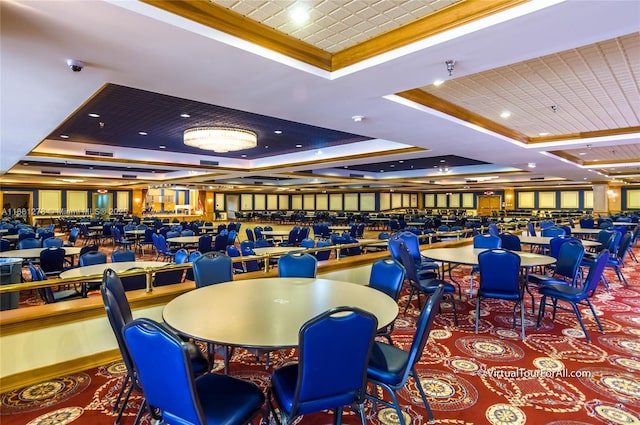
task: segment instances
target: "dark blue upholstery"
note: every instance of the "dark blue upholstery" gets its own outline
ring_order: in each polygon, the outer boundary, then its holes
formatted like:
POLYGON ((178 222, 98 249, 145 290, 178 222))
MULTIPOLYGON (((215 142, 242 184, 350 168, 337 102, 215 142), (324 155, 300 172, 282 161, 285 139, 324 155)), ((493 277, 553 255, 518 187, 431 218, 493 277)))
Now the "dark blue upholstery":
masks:
MULTIPOLYGON (((61 301, 80 298, 86 296, 84 292, 79 292, 74 289, 59 291, 55 291, 50 287, 37 288, 38 294, 46 304, 55 303, 61 301)), ((47 277, 38 264, 29 263, 29 268, 31 275, 32 281, 46 281, 47 277)))
POLYGON ((64 242, 62 239, 54 237, 49 237, 51 238, 44 239, 42 243, 42 247, 46 248, 53 247, 62 247, 64 246, 64 242))
MULTIPOLYGON (((260 266, 259 265, 258 260, 247 260, 244 262, 246 271, 249 272, 259 271, 260 270, 260 266)), ((252 256, 256 255, 252 248, 248 247, 243 248, 242 251, 242 255, 245 256, 252 256)))
POLYGON ((537 236, 534 223, 532 222, 528 222, 527 225, 528 234, 533 237, 537 236))
POLYGON ((31 237, 23 239, 19 241, 17 245, 17 249, 25 249, 38 248, 42 247, 42 242, 40 239, 36 239, 32 237, 31 237))
POLYGON ((156 252, 156 260, 162 257, 165 260, 171 260, 175 254, 176 249, 171 249, 167 246, 165 237, 161 234, 154 233, 152 236, 153 241, 156 252))
POLYGON ((233 269, 232 260, 230 257, 216 253, 209 253, 201 255, 192 262, 192 267, 197 288, 201 287, 233 280, 233 269))
POLYGON ((147 405, 151 406, 150 410, 158 409, 163 423, 172 424, 246 424, 259 413, 264 402, 264 395, 258 386, 250 382, 215 373, 206 374, 194 379, 192 365, 189 358, 189 347, 166 327, 149 319, 138 319, 124 326, 123 332, 125 341, 136 368, 141 385, 144 389, 147 405))
POLYGON ((554 227, 550 227, 541 229, 541 236, 546 237, 550 237, 565 236, 565 230, 559 227, 553 226, 554 227))
MULTIPOLYGON (((153 284, 155 286, 163 286, 180 283, 182 282, 185 271, 181 269, 179 270, 159 270, 155 272, 153 284)), ((179 249, 174 257, 174 264, 183 264, 189 262, 189 253, 184 249, 179 249)))
MULTIPOLYGON (((127 401, 133 389, 139 392, 142 391, 137 381, 136 375, 137 373, 130 353, 127 347, 122 333, 124 326, 133 320, 131 310, 121 280, 113 269, 108 269, 104 271, 101 286, 101 293, 106 313, 110 324, 116 338, 121 355, 127 371, 120 392, 114 405, 114 412, 117 410, 125 390, 128 386, 128 390, 120 407, 116 423, 118 423, 127 404, 127 401)), ((189 357, 193 373, 197 375, 208 371, 209 366, 201 351, 193 344, 189 344, 189 357)), ((135 422, 137 424, 144 405, 142 405, 135 422)))
POLYGON ((204 254, 213 250, 212 242, 212 238, 211 235, 206 234, 199 236, 198 243, 198 248, 197 250, 204 254))
POLYGON ((118 262, 128 262, 135 261, 136 257, 135 256, 135 252, 131 250, 114 250, 111 255, 111 260, 113 263, 118 262))
POLYGON ((566 285, 563 281, 555 282, 549 282, 538 289, 542 296, 539 309, 537 321, 537 326, 539 326, 545 311, 547 297, 551 298, 553 307, 552 320, 555 320, 556 308, 567 310, 566 308, 556 306, 558 301, 564 301, 570 304, 576 316, 588 342, 591 342, 590 338, 577 305, 587 305, 590 309, 601 333, 605 333, 596 313, 589 299, 595 292, 598 284, 601 279, 605 267, 610 258, 608 250, 601 251, 597 258, 590 266, 589 271, 582 288, 566 285))
POLYGON ((435 291, 441 286, 443 287, 444 295, 450 298, 454 317, 454 322, 456 326, 458 325, 457 312, 457 307, 455 301, 455 287, 450 283, 440 279, 432 278, 423 279, 418 275, 415 263, 413 259, 405 245, 401 243, 400 252, 401 263, 404 267, 406 271, 406 276, 411 286, 411 290, 409 298, 405 307, 404 313, 405 315, 415 292, 418 296, 418 306, 420 307, 420 295, 423 294, 427 297, 432 296, 435 291))
POLYGON ((521 246, 520 239, 517 235, 510 233, 502 233, 499 235, 501 242, 501 248, 512 251, 521 251, 521 246))
POLYGON ((516 307, 519 306, 521 314, 521 332, 522 340, 525 340, 525 331, 524 312, 523 293, 521 288, 519 279, 520 265, 520 257, 515 253, 501 249, 494 249, 482 252, 478 256, 480 276, 480 281, 476 301, 476 325, 475 330, 478 334, 478 329, 480 317, 480 303, 482 298, 492 298, 513 301, 515 304, 513 312, 513 323, 514 329, 516 324, 515 313, 516 307))
MULTIPOLYGON (((406 275, 404 266, 399 262, 391 258, 386 258, 376 261, 372 266, 369 279, 369 286, 386 294, 397 302, 399 298, 404 280, 406 275)), ((394 322, 377 332, 377 336, 383 336, 392 344, 391 334, 394 328, 394 322)))
POLYGON ((317 258, 310 254, 299 252, 290 252, 278 258, 278 273, 279 277, 307 277, 312 278, 316 277, 317 267, 317 258))
POLYGON ((0 239, 0 252, 5 251, 7 251, 11 249, 11 241, 7 239, 0 239))
POLYGON ((477 235, 473 237, 473 248, 493 249, 501 247, 501 240, 498 235, 486 234, 480 234, 482 235, 477 235))
POLYGON ((40 266, 46 276, 58 276, 65 269, 64 262, 64 258, 66 253, 64 248, 56 247, 52 247, 45 249, 40 252, 40 266))
POLYGON ((416 324, 416 331, 409 351, 405 351, 395 346, 377 341, 374 344, 367 369, 368 380, 375 385, 380 386, 388 391, 392 399, 392 403, 377 397, 377 394, 366 394, 367 398, 373 401, 396 409, 397 415, 401 425, 405 425, 404 417, 397 398, 396 392, 404 387, 409 377, 412 376, 416 383, 430 421, 434 419, 416 370, 415 366, 419 362, 423 352, 437 311, 444 293, 444 286, 440 285, 433 293, 422 310, 416 324))
POLYGON ((84 266, 107 263, 107 257, 104 253, 96 251, 91 251, 80 255, 79 260, 79 266, 83 267, 84 266))
POLYGON ((567 284, 575 285, 580 275, 580 266, 582 262, 584 254, 584 248, 579 240, 571 240, 562 243, 559 249, 558 257, 552 275, 528 274, 528 281, 535 284, 543 284, 551 280, 557 280, 560 278, 564 279, 567 284))
MULTIPOLYGON (((232 245, 228 245, 226 249, 226 252, 228 256, 233 258, 235 257, 239 257, 242 255, 241 254, 238 248, 232 245)), ((244 266, 242 261, 234 261, 233 264, 233 269, 235 273, 244 273, 245 271, 244 266)))
MULTIPOLYGON (((332 250, 324 250, 322 251, 317 251, 316 250, 315 255, 318 261, 322 261, 327 260, 330 258, 332 250)), ((319 240, 315 246, 319 248, 324 247, 331 246, 333 245, 330 240, 326 240, 322 239, 324 240, 319 240)))
POLYGON ((124 238, 120 230, 115 226, 113 226, 111 230, 111 234, 113 238, 114 245, 117 247, 121 247, 125 249, 130 249, 130 248, 134 243, 134 241, 130 240, 124 238))
POLYGON ((290 423, 296 416, 328 409, 335 409, 335 423, 339 423, 343 405, 358 405, 361 421, 365 424, 363 401, 366 388, 366 371, 378 322, 372 314, 353 307, 340 307, 325 312, 303 324, 299 332, 299 345, 298 362, 284 366, 273 372, 270 393, 270 408, 275 402, 290 423))

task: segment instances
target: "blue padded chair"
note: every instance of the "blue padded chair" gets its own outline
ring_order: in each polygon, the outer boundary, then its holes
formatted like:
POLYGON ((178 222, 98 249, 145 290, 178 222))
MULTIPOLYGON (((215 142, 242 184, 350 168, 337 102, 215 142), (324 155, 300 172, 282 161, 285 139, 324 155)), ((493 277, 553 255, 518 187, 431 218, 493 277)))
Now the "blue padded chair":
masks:
MULTIPOLYGON (((284 423, 292 423, 297 416, 334 408, 334 423, 341 424, 342 406, 357 406, 362 425, 366 423, 363 403, 366 386, 367 368, 377 327, 377 320, 371 313, 352 307, 338 307, 316 316, 301 326, 299 334, 298 362, 277 368, 272 375, 271 386, 268 393, 269 409, 273 413, 277 404, 284 423)), ((274 414, 276 421, 281 424, 279 417, 274 414)))
POLYGON ((246 248, 254 249, 255 247, 255 241, 246 240, 241 242, 240 243, 240 249, 243 250, 246 248))
MULTIPOLYGON (((226 254, 230 257, 234 258, 239 257, 241 257, 241 254, 238 248, 232 245, 228 245, 226 249, 226 254)), ((242 261, 234 261, 233 264, 233 269, 235 273, 244 273, 245 271, 242 261)))
POLYGON ((152 235, 156 233, 154 228, 147 228, 145 229, 144 230, 144 238, 138 241, 138 244, 143 254, 144 254, 144 250, 146 246, 153 246, 154 244, 153 237, 152 235))
MULTIPOLYGON (((60 291, 55 291, 50 287, 37 288, 38 294, 46 304, 56 303, 62 301, 86 297, 85 293, 76 291, 75 289, 64 290, 60 291)), ((29 263, 29 268, 31 275, 32 281, 45 281, 48 279, 45 273, 38 264, 29 263)))
MULTIPOLYGON (((399 262, 391 258, 385 258, 377 261, 372 265, 369 280, 369 287, 373 288, 386 294, 397 302, 398 302, 402 288, 403 283, 406 275, 404 266, 399 262)), ((394 329, 395 321, 379 330, 375 335, 385 337, 392 345, 392 340, 391 335, 394 329)))
POLYGON ((217 253, 204 253, 199 257, 192 261, 192 267, 197 288, 210 285, 233 280, 233 261, 229 256, 217 253))
POLYGON ((565 236, 565 230, 559 227, 554 226, 546 228, 542 229, 541 230, 541 236, 546 237, 550 237, 565 236))
POLYGON ((214 245, 212 249, 212 250, 217 252, 222 253, 226 252, 226 248, 228 244, 229 240, 229 236, 228 232, 224 232, 217 234, 214 241, 214 245))
POLYGON ((521 244, 520 239, 517 235, 510 233, 502 233, 499 235, 501 242, 501 248, 512 251, 521 251, 521 244))
POLYGON ((213 250, 212 241, 212 237, 208 234, 204 234, 199 237, 198 242, 198 246, 197 250, 204 254, 213 250))
POLYGON ((17 245, 17 249, 22 249, 41 248, 42 246, 42 242, 40 239, 32 238, 24 238, 26 239, 19 240, 17 245))
POLYGON ((102 264, 107 263, 107 257, 104 253, 96 251, 91 251, 80 255, 79 260, 79 265, 80 267, 98 264, 102 264))
POLYGON ((429 421, 433 422, 434 418, 422 387, 416 367, 423 353, 436 313, 444 292, 444 286, 438 286, 425 305, 417 321, 415 334, 408 352, 393 345, 377 341, 374 344, 367 369, 368 381, 375 386, 380 386, 390 393, 392 403, 380 398, 375 394, 366 394, 366 398, 391 408, 395 407, 400 425, 405 425, 403 413, 398 401, 396 392, 405 386, 409 376, 413 377, 427 412, 429 421))
POLYGON ((255 237, 252 229, 246 227, 245 232, 247 236, 247 239, 252 242, 255 242, 255 237))
POLYGON ((290 252, 278 258, 278 273, 279 277, 300 277, 315 278, 317 270, 317 258, 310 254, 299 252, 290 252))
POLYGON ((56 247, 62 247, 64 246, 64 242, 62 239, 54 237, 49 237, 51 238, 44 239, 42 242, 42 246, 43 248, 56 247))
POLYGON ((273 242, 265 239, 263 238, 259 239, 256 239, 255 244, 255 248, 268 247, 273 246, 273 242))
POLYGON ((136 261, 136 259, 135 252, 131 250, 114 250, 111 254, 111 261, 112 263, 121 262, 131 262, 136 261))
POLYGON ((475 332, 478 333, 480 317, 480 304, 482 298, 492 298, 513 301, 515 304, 513 312, 513 323, 514 329, 516 324, 515 311, 518 306, 520 307, 521 319, 521 336, 523 341, 525 338, 525 329, 524 310, 523 293, 521 289, 519 278, 520 268, 520 256, 512 252, 501 249, 493 249, 487 251, 481 252, 478 256, 480 275, 480 281, 476 301, 476 321, 475 332))
POLYGON ((563 278, 565 284, 576 285, 580 274, 580 268, 584 255, 584 247, 578 240, 570 240, 562 243, 559 249, 557 260, 551 276, 543 274, 528 274, 528 282, 539 285, 544 284, 550 281, 556 281, 563 278))
POLYGON ((488 230, 488 234, 497 237, 499 237, 500 232, 499 229, 495 223, 489 223, 488 230))
POLYGON ((123 326, 123 336, 145 395, 146 403, 152 416, 160 415, 162 424, 222 424, 237 425, 250 423, 253 417, 262 412, 265 396, 256 384, 218 373, 210 373, 194 378, 189 346, 179 338, 165 326, 150 319, 137 319, 123 326))
POLYGON ((404 231, 393 234, 389 239, 388 246, 392 257, 397 261, 401 262, 400 255, 400 246, 403 242, 413 258, 421 278, 434 278, 439 272, 439 265, 425 257, 423 257, 420 251, 419 239, 417 235, 408 231, 404 231))
MULTIPOLYGON (((174 270, 169 269, 169 270, 157 270, 154 276, 153 286, 163 286, 180 283, 182 282, 185 271, 181 269, 177 270, 173 269, 174 270)), ((181 249, 176 252, 173 264, 186 264, 189 260, 189 254, 186 249, 181 249)))
POLYGON ((306 248, 311 248, 315 247, 315 240, 313 239, 307 238, 302 240, 301 239, 300 245, 301 247, 306 248))
POLYGON ((134 245, 135 241, 126 239, 123 236, 121 232, 118 228, 114 226, 111 231, 111 235, 113 239, 114 244, 116 247, 120 247, 126 249, 130 249, 134 245))
POLYGON ((154 247, 156 251, 156 261, 161 257, 165 260, 171 261, 176 253, 177 249, 172 249, 167 246, 165 237, 161 234, 153 233, 152 238, 154 243, 154 247))
POLYGON ((418 275, 416 267, 406 245, 402 244, 400 248, 400 253, 401 263, 404 267, 406 271, 406 277, 411 287, 410 295, 404 310, 405 315, 415 292, 418 296, 418 305, 421 309, 420 295, 423 294, 427 297, 432 296, 435 291, 442 285, 444 291, 444 295, 450 298, 451 303, 454 316, 454 323, 458 327, 457 308, 455 301, 455 287, 450 283, 440 279, 432 278, 423 279, 418 275))
POLYGON ((0 252, 5 251, 7 251, 11 249, 11 241, 7 239, 0 239, 0 252))
POLYGON ((586 217, 588 218, 584 218, 580 219, 580 227, 584 229, 593 229, 595 226, 594 221, 592 217, 586 217))
MULTIPOLYGON (((122 276, 121 281, 125 291, 128 291, 144 289, 146 288, 146 274, 137 274, 129 276, 122 276)), ((140 267, 133 267, 124 271, 126 272, 141 271, 144 269, 140 267)))
MULTIPOLYGON (((331 255, 331 250, 325 250, 321 251, 316 251, 314 255, 318 261, 324 261, 329 259, 331 255)), ((319 240, 316 245, 317 248, 321 248, 330 246, 334 245, 328 240, 326 240, 322 239, 324 240, 319 240)))
POLYGON ((490 249, 495 249, 501 247, 501 239, 498 235, 486 234, 481 234, 473 237, 473 248, 490 249))
POLYGON ((557 301, 563 301, 568 302, 571 306, 585 335, 587 342, 591 342, 588 332, 583 322, 581 314, 577 306, 578 304, 588 306, 591 311, 601 333, 604 333, 603 328, 593 307, 589 299, 595 293, 598 284, 602 277, 603 272, 606 265, 609 260, 609 252, 605 249, 599 253, 598 258, 590 265, 589 272, 581 289, 575 286, 569 286, 563 281, 549 282, 538 289, 542 296, 541 298, 536 327, 539 327, 541 320, 544 316, 547 297, 552 300, 552 320, 555 320, 556 310, 558 308, 565 310, 569 309, 557 306, 557 301))
MULTIPOLYGON (((249 272, 259 271, 260 270, 260 266, 259 265, 258 260, 247 260, 244 262, 246 271, 249 272)), ((242 249, 242 255, 245 256, 254 256, 256 255, 252 248, 248 246, 242 249)))
POLYGON ((527 225, 528 235, 532 237, 533 237, 537 236, 534 223, 532 222, 528 222, 527 225))
POLYGON ((613 268, 620 282, 624 284, 628 289, 629 285, 621 269, 624 265, 625 258, 631 247, 631 243, 633 236, 631 232, 626 232, 622 238, 619 245, 615 256, 610 256, 607 262, 607 266, 613 268))
MULTIPOLYGON (((138 392, 143 392, 137 377, 137 372, 131 355, 126 345, 123 335, 123 327, 134 319, 121 281, 116 272, 108 268, 104 272, 100 289, 107 317, 116 338, 121 355, 127 371, 113 409, 114 414, 118 409, 118 414, 115 424, 119 423, 131 393, 134 389, 138 392), (121 405, 120 404, 123 395, 125 395, 121 405), (124 393, 128 386, 126 394, 124 393)), ((209 371, 209 365, 205 357, 195 344, 188 344, 192 374, 198 375, 209 371)), ((134 422, 137 424, 144 407, 143 403, 134 422)))
MULTIPOLYGON (((192 251, 189 255, 187 261, 190 263, 194 263, 192 262, 203 254, 199 251, 192 251)), ((194 275, 193 268, 190 268, 185 271, 185 274, 184 279, 186 280, 195 281, 195 277, 194 275)))
POLYGON ((548 228, 555 227, 555 223, 553 221, 549 220, 542 220, 539 224, 541 231, 548 228))

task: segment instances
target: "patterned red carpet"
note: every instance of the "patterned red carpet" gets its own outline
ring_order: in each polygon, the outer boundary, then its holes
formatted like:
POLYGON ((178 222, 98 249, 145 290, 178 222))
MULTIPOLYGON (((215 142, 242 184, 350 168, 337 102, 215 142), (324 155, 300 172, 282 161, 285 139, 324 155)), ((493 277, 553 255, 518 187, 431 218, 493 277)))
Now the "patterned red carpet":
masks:
MULTIPOLYGON (((556 425, 601 424, 640 424, 640 265, 629 258, 623 272, 632 286, 625 289, 610 270, 605 273, 612 288, 608 294, 601 285, 593 300, 606 333, 600 335, 587 307, 581 309, 593 343, 587 343, 572 312, 559 312, 554 323, 550 319, 550 311, 537 331, 528 296, 525 341, 520 340, 519 329, 512 330, 512 303, 483 302, 479 335, 475 335, 475 300, 457 300, 460 325, 455 329, 451 312, 444 304, 417 370, 438 424, 491 424, 512 425, 528 423, 556 425)), ((124 372, 123 363, 114 363, 73 375, 62 377, 1 395, 0 421, 3 425, 24 424, 112 424, 115 418, 111 406, 117 395, 124 372)), ((231 365, 231 375, 256 382, 264 389, 268 387, 270 372, 249 353, 238 349, 231 365)), ((410 380, 408 386, 398 394, 408 424, 422 424, 428 421, 414 382, 410 380)), ((410 345, 418 309, 415 299, 406 316, 398 316, 393 343, 406 348, 410 345)), ((370 424, 398 424, 395 410, 381 407, 377 411, 367 402, 367 417, 370 424)), ((300 423, 320 425, 332 423, 331 413, 320 413, 301 418, 300 423)), ((295 351, 273 352, 271 359, 272 366, 277 367, 295 358, 295 351)), ((131 399, 123 423, 132 423, 142 396, 135 394, 131 399)), ((359 423, 357 416, 348 411, 343 419, 346 424, 359 423)), ((459 279, 468 287, 468 274, 463 268, 455 276, 459 279)), ((401 310, 409 298, 406 294, 400 302, 401 310)), ((151 423, 147 415, 142 423, 151 423)))

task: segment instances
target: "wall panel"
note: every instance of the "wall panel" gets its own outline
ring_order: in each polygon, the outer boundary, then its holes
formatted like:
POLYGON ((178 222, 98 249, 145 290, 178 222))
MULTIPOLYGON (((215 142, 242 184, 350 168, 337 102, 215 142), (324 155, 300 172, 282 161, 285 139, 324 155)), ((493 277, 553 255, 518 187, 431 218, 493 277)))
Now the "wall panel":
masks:
POLYGON ((357 211, 359 210, 358 201, 358 194, 356 193, 347 193, 345 194, 344 195, 344 209, 347 211, 357 211))
POLYGON ((583 200, 584 208, 587 209, 592 209, 593 207, 593 191, 587 191, 583 192, 584 196, 584 202, 583 200))
POLYGON ((330 194, 329 203, 329 209, 332 211, 338 211, 343 210, 343 201, 342 194, 330 194))
POLYGON ((60 190, 38 190, 39 197, 38 206, 39 212, 59 212, 62 208, 62 194, 60 190))
POLYGON ((254 195, 254 209, 257 211, 261 211, 266 210, 266 196, 263 194, 258 194, 254 195))
POLYGON ((303 196, 303 210, 308 211, 315 211, 315 195, 313 194, 306 194, 304 195, 303 196))
POLYGON ((575 209, 579 208, 579 191, 561 191, 560 194, 560 208, 571 208, 575 209))
POLYGON ((325 211, 329 209, 329 205, 328 200, 329 198, 327 194, 318 194, 316 197, 316 209, 319 211, 325 211))
POLYGON ((115 209, 116 209, 118 213, 123 213, 129 211, 129 199, 130 193, 126 191, 117 191, 116 194, 116 204, 115 209))
POLYGON ((79 214, 88 212, 88 191, 72 191, 68 190, 66 193, 66 209, 67 213, 72 214, 79 214))
POLYGON ((380 193, 380 211, 385 211, 391 209, 391 198, 390 193, 380 193))
POLYGON ((241 210, 246 211, 251 211, 254 209, 253 206, 253 195, 251 194, 241 194, 241 210))
POLYGON ((288 210, 290 209, 289 204, 289 195, 286 195, 282 194, 277 197, 279 198, 278 205, 279 210, 288 210))
POLYGON ((302 210, 302 204, 303 206, 302 199, 302 195, 292 195, 291 200, 291 210, 302 210))
POLYGON ((556 208, 556 192, 538 192, 538 207, 541 209, 552 209, 556 208))
POLYGON ((360 195, 360 210, 363 211, 375 211, 375 194, 373 193, 363 193, 361 194, 360 195))
POLYGON ((458 193, 451 193, 453 194, 449 195, 449 207, 452 208, 460 208, 460 194, 458 193))
POLYGON ((462 207, 465 208, 474 208, 474 201, 475 195, 472 193, 463 193, 462 196, 462 207))
POLYGON ((435 206, 435 195, 433 194, 425 194, 424 201, 426 209, 427 208, 434 208, 435 206))
POLYGON ((535 193, 533 192, 518 192, 518 208, 535 208, 535 193))
POLYGON ((402 208, 402 194, 398 193, 392 193, 391 196, 391 208, 394 209, 402 208))

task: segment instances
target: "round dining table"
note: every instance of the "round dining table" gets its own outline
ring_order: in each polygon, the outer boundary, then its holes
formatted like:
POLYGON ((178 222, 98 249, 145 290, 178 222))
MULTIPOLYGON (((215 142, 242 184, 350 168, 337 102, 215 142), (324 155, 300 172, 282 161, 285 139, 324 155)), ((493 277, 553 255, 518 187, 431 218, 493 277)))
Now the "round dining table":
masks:
POLYGON ((113 270, 117 273, 126 271, 137 268, 141 269, 156 268, 160 268, 169 264, 171 264, 166 262, 150 261, 130 261, 126 262, 115 262, 97 264, 69 269, 60 273, 60 278, 69 278, 86 277, 100 275, 107 269, 109 268, 113 270))
MULTIPOLYGON (((544 246, 549 246, 550 241, 554 237, 538 236, 521 236, 519 237, 521 244, 535 245, 544 246)), ((585 239, 587 240, 580 240, 584 247, 592 247, 601 245, 601 243, 594 240, 585 239)))
POLYGON ((395 300, 382 292, 364 285, 342 281, 317 278, 288 278, 272 277, 228 282, 202 287, 183 294, 169 302, 163 310, 163 320, 179 334, 199 340, 222 345, 269 350, 296 347, 298 343, 298 331, 306 321, 332 308, 342 306, 355 306, 376 315, 380 329, 392 322, 398 314, 398 307, 395 300))
MULTIPOLYGON (((31 259, 40 258, 40 253, 49 248, 29 248, 25 249, 9 250, 0 252, 0 257, 4 258, 9 257, 13 257, 27 259, 31 259)), ((65 251, 65 256, 72 256, 80 254, 81 247, 62 247, 65 251)))

